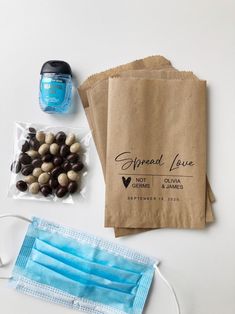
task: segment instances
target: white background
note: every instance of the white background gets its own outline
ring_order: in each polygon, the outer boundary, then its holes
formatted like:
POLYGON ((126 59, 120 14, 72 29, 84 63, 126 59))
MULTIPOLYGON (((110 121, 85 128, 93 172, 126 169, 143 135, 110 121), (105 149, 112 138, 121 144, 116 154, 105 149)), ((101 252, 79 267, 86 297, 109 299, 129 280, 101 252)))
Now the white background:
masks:
MULTIPOLYGON (((158 230, 122 239, 116 241, 158 257, 162 261, 161 269, 177 291, 183 314, 235 314, 235 237, 234 178, 235 148, 234 144, 235 118, 235 2, 227 0, 198 0, 158 1, 122 0, 117 1, 103 0, 66 0, 34 1, 0 0, 0 132, 1 136, 0 165, 0 212, 10 211, 28 216, 36 215, 99 235, 114 240, 113 230, 103 228, 104 214, 104 184, 99 160, 92 142, 89 188, 87 198, 72 205, 13 200, 6 197, 10 173, 9 166, 12 157, 13 135, 13 126, 15 121, 38 122, 50 125, 63 125, 77 127, 88 125, 80 102, 77 99, 77 109, 75 115, 59 117, 47 115, 40 110, 38 103, 38 89, 40 68, 44 61, 51 59, 61 59, 69 62, 80 83, 90 74, 124 63, 153 54, 161 54, 170 59, 175 67, 180 70, 193 70, 199 77, 208 81, 209 91, 209 146, 208 175, 217 199, 214 209, 217 222, 203 231, 171 230, 158 230)), ((0 312, 4 314, 39 314, 43 313, 70 314, 70 310, 19 294, 6 287, 6 282, 0 282, 0 312)), ((26 229, 26 224, 13 220, 1 220, 0 225, 0 254, 7 260, 16 256, 26 229)), ((175 314, 173 301, 165 285, 156 277, 146 309, 146 313, 175 314)), ((10 267, 0 273, 10 272, 10 267)))

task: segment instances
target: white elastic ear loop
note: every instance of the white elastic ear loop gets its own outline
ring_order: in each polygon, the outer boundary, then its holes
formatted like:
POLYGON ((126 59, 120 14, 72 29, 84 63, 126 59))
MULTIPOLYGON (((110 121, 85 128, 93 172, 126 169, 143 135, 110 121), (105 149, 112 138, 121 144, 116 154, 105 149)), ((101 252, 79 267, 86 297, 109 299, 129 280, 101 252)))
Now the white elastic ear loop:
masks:
POLYGON ((174 289, 162 274, 160 271, 160 270, 157 265, 154 265, 155 268, 158 273, 159 276, 167 286, 171 292, 173 296, 176 307, 177 314, 180 314, 180 307, 179 302, 177 298, 177 296, 174 290, 174 289))
MULTIPOLYGON (((16 218, 27 222, 32 223, 32 220, 31 220, 26 217, 19 215, 8 213, 0 215, 0 219, 4 218, 8 218, 8 217, 12 218, 16 218)), ((2 268, 8 264, 4 263, 3 262, 1 256, 0 259, 0 268, 2 268)), ((0 275, 0 279, 9 279, 12 277, 1 277, 0 275)))

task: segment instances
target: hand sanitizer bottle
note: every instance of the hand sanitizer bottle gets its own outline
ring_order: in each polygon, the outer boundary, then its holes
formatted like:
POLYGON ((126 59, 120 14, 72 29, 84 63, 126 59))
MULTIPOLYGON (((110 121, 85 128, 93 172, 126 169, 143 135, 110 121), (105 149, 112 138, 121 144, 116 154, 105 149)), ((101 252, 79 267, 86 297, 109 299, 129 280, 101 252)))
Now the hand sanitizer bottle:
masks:
POLYGON ((63 61, 52 60, 44 63, 41 70, 40 89, 40 95, 39 97, 41 109, 45 112, 50 113, 68 113, 71 106, 72 92, 72 74, 71 69, 69 64, 63 61))

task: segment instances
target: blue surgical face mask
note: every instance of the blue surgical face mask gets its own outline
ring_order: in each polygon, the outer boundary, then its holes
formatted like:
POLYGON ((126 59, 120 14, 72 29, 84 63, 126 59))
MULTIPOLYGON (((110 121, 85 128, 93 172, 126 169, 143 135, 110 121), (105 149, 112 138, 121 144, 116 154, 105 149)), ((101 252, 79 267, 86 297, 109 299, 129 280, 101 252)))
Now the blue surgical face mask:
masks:
MULTIPOLYGON (((20 216, 7 214, 0 216, 2 218, 13 216, 30 222, 30 224, 17 259, 9 284, 18 291, 28 295, 89 313, 96 314, 138 314, 142 313, 149 291, 155 270, 157 269, 158 261, 132 250, 119 245, 85 233, 37 218, 29 219, 20 216)), ((0 267, 5 266, 0 257, 0 267)), ((177 299, 175 300, 178 308, 177 299)))

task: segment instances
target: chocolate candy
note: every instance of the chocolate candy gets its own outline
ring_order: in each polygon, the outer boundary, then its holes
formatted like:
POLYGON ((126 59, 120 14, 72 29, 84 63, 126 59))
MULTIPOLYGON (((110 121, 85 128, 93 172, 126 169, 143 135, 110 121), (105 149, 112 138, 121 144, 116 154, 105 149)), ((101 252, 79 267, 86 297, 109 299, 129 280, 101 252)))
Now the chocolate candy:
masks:
POLYGON ((21 173, 25 176, 27 176, 31 174, 32 174, 32 173, 34 169, 33 165, 32 164, 30 165, 26 165, 21 169, 21 173))
POLYGON ((65 157, 69 155, 70 154, 70 150, 69 146, 68 146, 65 144, 63 144, 60 149, 60 156, 65 157))
POLYGON ((57 133, 55 137, 55 140, 57 144, 61 144, 60 145, 65 143, 66 138, 66 134, 62 131, 61 131, 57 133))
POLYGON ((62 166, 62 167, 66 173, 67 172, 70 170, 71 170, 71 165, 69 161, 65 161, 62 166))
POLYGON ((21 148, 21 151, 24 153, 30 149, 30 145, 28 141, 25 141, 21 148))
POLYGON ((27 190, 27 186, 26 182, 22 181, 24 180, 19 180, 18 182, 17 180, 16 186, 19 191, 24 192, 27 190))
POLYGON ((28 130, 28 133, 27 138, 30 139, 34 138, 36 136, 36 132, 35 128, 30 127, 28 130))
POLYGON ((42 185, 40 189, 41 193, 46 197, 51 194, 52 194, 52 188, 48 185, 42 185))
POLYGON ((59 156, 55 156, 53 159, 53 164, 56 166, 60 166, 63 162, 63 158, 59 156))
POLYGON ((76 163, 79 159, 79 155, 75 153, 72 153, 67 156, 67 160, 72 163, 76 163))
POLYGON ((11 171, 15 173, 19 173, 22 167, 21 163, 19 162, 21 161, 14 161, 11 165, 11 171))
POLYGON ((38 150, 40 146, 40 142, 35 138, 31 138, 33 139, 30 139, 29 144, 32 149, 37 150, 38 150))
POLYGON ((42 157, 42 161, 45 162, 51 162, 53 158, 53 157, 54 156, 49 153, 48 153, 42 157))
POLYGON ((32 165, 36 168, 40 168, 42 164, 42 162, 41 158, 36 158, 32 161, 32 165))
POLYGON ((84 166, 82 162, 78 161, 78 162, 72 165, 72 170, 77 171, 81 171, 84 167, 84 166))
POLYGON ((80 144, 77 142, 75 134, 71 133, 67 135, 62 130, 55 135, 50 132, 44 132, 33 128, 29 128, 27 137, 28 139, 21 145, 21 153, 18 160, 14 161, 11 166, 11 170, 17 173, 21 172, 25 177, 25 181, 20 180, 16 183, 17 189, 23 192, 29 188, 29 193, 36 194, 40 192, 46 197, 54 192, 59 198, 63 197, 68 193, 72 194, 76 192, 78 188, 78 182, 79 176, 78 172, 82 170, 84 166, 80 160, 78 152, 80 148, 80 144))
POLYGON ((56 193, 56 194, 58 198, 62 198, 63 197, 67 194, 68 190, 66 187, 61 187, 61 186, 57 188, 56 193))
POLYGON ((54 178, 51 178, 49 181, 49 185, 52 189, 56 189, 59 185, 58 180, 54 178))
POLYGON ((60 174, 64 172, 63 168, 59 166, 57 167, 56 167, 51 171, 51 175, 52 177, 57 179, 57 178, 60 174))
POLYGON ((21 153, 19 159, 21 163, 21 164, 26 165, 31 163, 32 162, 32 158, 27 154, 25 153, 21 153))
POLYGON ((77 182, 73 181, 75 182, 70 182, 68 186, 68 192, 71 194, 75 193, 77 191, 78 187, 78 186, 77 182))

